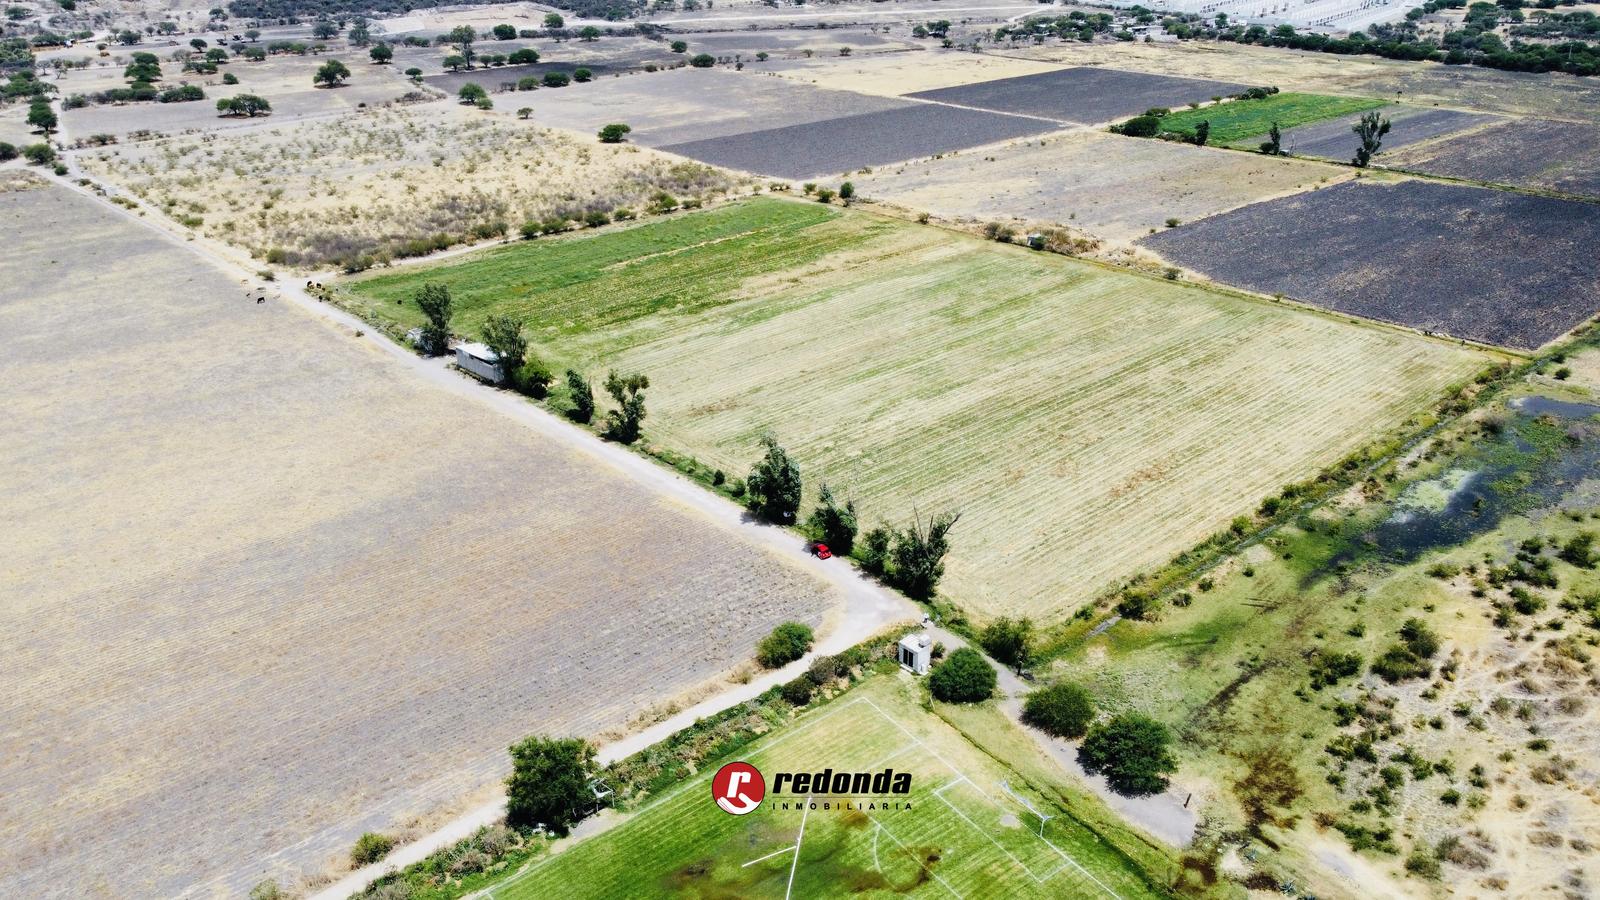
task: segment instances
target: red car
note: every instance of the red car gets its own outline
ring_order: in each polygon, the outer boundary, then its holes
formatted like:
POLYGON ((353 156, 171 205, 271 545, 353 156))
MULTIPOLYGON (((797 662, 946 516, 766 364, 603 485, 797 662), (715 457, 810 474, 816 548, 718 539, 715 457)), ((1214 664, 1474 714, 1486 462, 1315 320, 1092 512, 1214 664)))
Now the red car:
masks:
POLYGON ((813 545, 812 551, 817 558, 823 560, 830 559, 833 554, 826 544, 818 543, 813 545))

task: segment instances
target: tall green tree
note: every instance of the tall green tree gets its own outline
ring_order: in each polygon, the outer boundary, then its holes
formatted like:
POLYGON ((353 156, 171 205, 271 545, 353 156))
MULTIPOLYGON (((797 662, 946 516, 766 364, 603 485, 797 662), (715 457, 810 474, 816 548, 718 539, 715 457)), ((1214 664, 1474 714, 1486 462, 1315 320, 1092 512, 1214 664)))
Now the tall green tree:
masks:
POLYGON ((930 517, 925 526, 919 515, 914 517, 910 528, 896 533, 896 541, 893 551, 893 566, 894 584, 913 599, 928 600, 933 597, 944 571, 943 560, 949 549, 948 535, 960 518, 960 513, 944 513, 930 517))
POLYGON ((846 501, 842 506, 838 503, 828 484, 824 482, 820 487, 818 504, 810 516, 809 524, 814 534, 835 554, 848 556, 852 551, 858 526, 858 519, 853 501, 846 501))
POLYGON ((1258 149, 1262 154, 1277 156, 1285 155, 1281 147, 1282 134, 1278 122, 1273 122, 1268 133, 1268 140, 1260 144, 1258 149))
POLYGON ((747 496, 746 503, 751 512, 770 522, 788 525, 794 521, 801 502, 802 482, 800 468, 789 456, 773 435, 768 434, 761 439, 766 451, 761 460, 755 465, 746 481, 747 496))
POLYGON ((482 327, 481 339, 496 355, 503 374, 509 380, 514 380, 526 361, 527 343, 523 333, 524 323, 520 318, 499 314, 489 314, 482 327))
POLYGON ((1390 130, 1391 122, 1376 111, 1370 111, 1362 114, 1357 124, 1352 127, 1352 131, 1358 136, 1360 143, 1351 163, 1357 167, 1365 168, 1381 147, 1382 139, 1390 130))
POLYGON ((457 47, 459 53, 464 59, 469 69, 475 56, 473 45, 477 38, 476 29, 467 25, 462 25, 454 28, 449 32, 446 39, 448 43, 457 47))
POLYGON ((650 384, 648 377, 642 374, 622 375, 613 370, 609 372, 604 387, 616 404, 616 408, 609 410, 607 414, 608 423, 605 433, 606 438, 626 444, 633 444, 642 434, 642 422, 646 416, 644 391, 650 384))
POLYGON ((58 118, 49 103, 41 100, 33 102, 30 106, 26 122, 31 126, 38 129, 47 137, 57 128, 58 118))
POLYGON ((372 60, 374 64, 382 65, 387 64, 392 60, 394 51, 391 45, 386 43, 378 43, 369 49, 369 56, 372 60))
POLYGON ((572 407, 567 413, 568 417, 579 423, 588 424, 592 420, 595 409, 595 401, 592 389, 588 381, 579 373, 571 369, 567 369, 565 376, 572 407))
POLYGON ((1092 696, 1079 685, 1063 680, 1028 694, 1024 704, 1023 722, 1057 737, 1076 738, 1083 736, 1094 719, 1095 708, 1092 696))
POLYGON ((449 325, 453 312, 453 303, 448 287, 439 283, 426 283, 415 296, 415 303, 428 320, 428 324, 422 328, 421 349, 430 355, 443 354, 447 348, 450 335, 449 325))
POLYGON ((507 822, 513 826, 524 827, 542 824, 558 835, 565 835, 595 799, 590 784, 596 770, 595 750, 587 741, 575 738, 553 738, 533 735, 509 747, 514 769, 507 780, 507 822))
POLYGON ((321 66, 314 75, 314 84, 323 84, 329 87, 336 87, 342 84, 351 74, 347 66, 340 60, 334 59, 328 61, 321 66))

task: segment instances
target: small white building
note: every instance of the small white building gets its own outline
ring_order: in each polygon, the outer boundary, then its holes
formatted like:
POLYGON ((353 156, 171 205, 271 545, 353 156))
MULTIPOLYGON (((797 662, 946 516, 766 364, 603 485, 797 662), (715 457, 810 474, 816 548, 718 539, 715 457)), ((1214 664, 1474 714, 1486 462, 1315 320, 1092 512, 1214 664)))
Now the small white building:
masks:
POLYGON ((897 659, 901 666, 917 675, 925 675, 929 671, 932 653, 932 638, 926 634, 913 634, 900 639, 897 650, 897 659))
POLYGON ((482 343, 471 342, 458 344, 456 348, 456 362, 458 367, 491 384, 499 384, 505 380, 505 375, 495 352, 482 343))

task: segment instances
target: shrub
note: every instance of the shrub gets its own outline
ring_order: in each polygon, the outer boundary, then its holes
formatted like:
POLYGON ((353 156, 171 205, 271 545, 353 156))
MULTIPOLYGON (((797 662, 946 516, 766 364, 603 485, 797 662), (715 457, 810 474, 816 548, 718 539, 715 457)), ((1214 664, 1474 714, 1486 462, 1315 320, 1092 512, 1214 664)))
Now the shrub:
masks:
POLYGON ((858 557, 864 571, 873 576, 881 579, 888 577, 889 554, 891 545, 895 536, 894 530, 888 526, 880 524, 867 532, 863 537, 861 543, 861 550, 858 557))
POLYGON ((979 652, 969 647, 963 647, 953 652, 943 661, 934 667, 929 677, 930 690, 935 699, 950 703, 966 703, 982 701, 993 695, 997 678, 995 671, 979 652))
POLYGON ((1165 789, 1166 775, 1176 771, 1176 762, 1170 751, 1171 734, 1164 724, 1137 713, 1124 713, 1103 724, 1091 728, 1079 751, 1079 761, 1089 773, 1104 773, 1111 787, 1120 793, 1134 795, 1155 793, 1165 789))
MULTIPOLYGON (((842 674, 840 670, 841 666, 840 659, 834 656, 817 656, 808 668, 807 677, 814 683, 819 686, 823 685, 842 674)), ((845 671, 848 671, 848 666, 844 666, 845 671)))
POLYGON ((389 836, 374 832, 366 832, 360 836, 353 846, 351 853, 352 862, 358 866, 364 866, 376 862, 386 856, 394 848, 394 841, 389 836))
POLYGON ((816 686, 808 676, 801 676, 786 683, 782 688, 781 692, 784 699, 795 706, 802 706, 808 703, 811 699, 816 686))
POLYGON ((1068 682, 1058 682, 1028 694, 1024 706, 1022 721, 1056 737, 1076 738, 1084 735, 1096 715, 1092 696, 1081 686, 1068 682))
POLYGON ((1314 690, 1320 690, 1335 684, 1342 679, 1356 675, 1361 671, 1363 660, 1359 654, 1353 652, 1345 653, 1325 651, 1317 651, 1311 665, 1311 684, 1314 690))
POLYGON ((1400 642, 1386 650, 1372 665, 1372 672, 1392 683, 1408 679, 1426 677, 1432 673, 1431 659, 1439 650, 1439 639, 1420 619, 1412 618, 1405 622, 1399 632, 1400 642))
POLYGON ((565 73, 552 71, 547 73, 543 76, 542 83, 545 87, 554 88, 566 87, 570 82, 570 76, 565 73))
POLYGON ((614 144, 623 142, 627 134, 631 132, 631 127, 623 123, 614 123, 603 126, 598 133, 598 138, 603 143, 614 144))
POLYGON ((54 162, 56 155, 52 147, 44 143, 39 143, 26 146, 22 150, 22 154, 31 164, 42 165, 54 162))
POLYGON ((15 145, 5 142, 0 142, 0 162, 12 160, 18 158, 19 152, 15 145))
POLYGON ((691 58, 690 65, 699 68, 711 68, 715 63, 715 59, 711 55, 702 53, 691 58))
POLYGON ((580 67, 575 70, 573 74, 573 81, 580 83, 585 83, 592 80, 592 72, 587 68, 580 67))
POLYGON ((980 642, 987 653, 999 661, 1015 667, 1025 666, 1031 654, 1032 624, 1028 618, 1013 620, 1008 617, 1000 617, 983 630, 980 642))
POLYGON ((1113 126, 1113 131, 1126 136, 1137 137, 1153 137, 1160 131, 1160 118, 1147 114, 1132 118, 1120 125, 1113 126))
POLYGON ((764 667, 770 669, 779 668, 802 657, 811 648, 814 638, 813 630, 803 623, 793 622, 786 622, 779 625, 766 637, 762 639, 757 649, 757 660, 764 667))
POLYGON ((565 377, 572 405, 567 413, 568 417, 577 422, 587 424, 592 420, 595 408, 595 402, 591 386, 581 375, 572 369, 567 369, 565 377))

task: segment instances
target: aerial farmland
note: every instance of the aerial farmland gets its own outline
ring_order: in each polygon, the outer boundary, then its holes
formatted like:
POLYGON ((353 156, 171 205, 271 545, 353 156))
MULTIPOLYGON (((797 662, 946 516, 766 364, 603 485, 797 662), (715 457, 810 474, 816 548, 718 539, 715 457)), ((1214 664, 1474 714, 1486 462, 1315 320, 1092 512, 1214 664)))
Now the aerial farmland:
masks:
POLYGON ((383 0, 233 0, 226 4, 16 0, 0 23, 0 334, 0 461, 0 722, 0 896, 434 900, 564 897, 915 897, 1302 898, 1585 897, 1600 883, 1593 648, 1600 639, 1600 49, 1592 4, 1382 3, 1088 5, 1010 0, 564 0, 444 5, 383 0))

